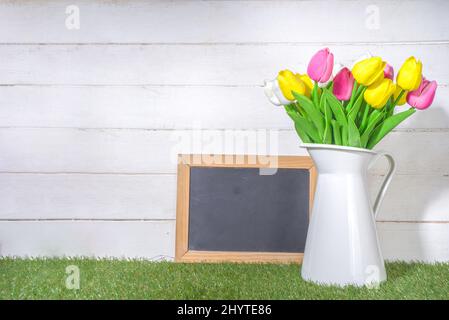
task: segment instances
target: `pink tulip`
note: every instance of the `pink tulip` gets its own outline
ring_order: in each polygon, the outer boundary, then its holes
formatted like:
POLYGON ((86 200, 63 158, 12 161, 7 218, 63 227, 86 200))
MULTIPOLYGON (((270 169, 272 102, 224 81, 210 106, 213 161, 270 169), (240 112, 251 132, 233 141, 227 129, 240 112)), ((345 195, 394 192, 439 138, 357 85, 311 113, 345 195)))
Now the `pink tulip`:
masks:
POLYGON ((389 64, 387 63, 384 70, 384 77, 389 79, 392 80, 394 79, 394 71, 393 67, 389 64))
POLYGON ((417 109, 423 110, 427 108, 432 104, 435 94, 437 87, 436 81, 428 81, 427 79, 423 78, 419 87, 415 90, 408 93, 407 98, 407 103, 411 106, 417 109))
POLYGON ((334 62, 334 57, 332 53, 328 50, 330 49, 326 48, 317 52, 312 58, 308 65, 307 72, 310 78, 317 82, 323 83, 328 81, 332 75, 332 71, 334 62))
POLYGON ((333 93, 337 99, 342 100, 349 100, 351 97, 352 92, 354 83, 354 78, 352 74, 349 69, 345 67, 345 68, 341 69, 339 73, 334 77, 333 93))

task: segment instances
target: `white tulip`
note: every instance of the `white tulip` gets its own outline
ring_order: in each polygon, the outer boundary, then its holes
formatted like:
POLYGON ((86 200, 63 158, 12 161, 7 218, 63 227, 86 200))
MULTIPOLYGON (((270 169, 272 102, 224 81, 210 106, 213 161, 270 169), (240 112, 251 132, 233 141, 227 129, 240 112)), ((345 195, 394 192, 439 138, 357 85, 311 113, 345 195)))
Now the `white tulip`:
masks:
POLYGON ((265 80, 264 86, 264 90, 265 94, 268 98, 273 104, 278 106, 281 105, 287 105, 293 102, 285 98, 279 86, 279 84, 277 78, 273 80, 265 80))
POLYGON ((264 85, 264 92, 267 97, 273 104, 277 106, 281 105, 280 101, 279 100, 275 95, 273 89, 274 82, 277 80, 265 80, 264 85))

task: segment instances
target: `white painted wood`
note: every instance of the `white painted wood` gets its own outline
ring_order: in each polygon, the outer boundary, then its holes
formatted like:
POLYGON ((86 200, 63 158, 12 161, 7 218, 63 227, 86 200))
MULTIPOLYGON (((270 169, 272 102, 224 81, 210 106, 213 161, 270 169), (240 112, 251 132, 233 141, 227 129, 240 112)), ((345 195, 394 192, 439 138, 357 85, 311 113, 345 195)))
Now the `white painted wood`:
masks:
POLYGON ((176 211, 176 175, 131 175, 87 174, 0 174, 0 219, 117 219, 121 220, 140 219, 174 219, 176 211))
POLYGON ((65 1, 6 1, 0 5, 0 42, 7 43, 49 42, 53 43, 86 42, 137 42, 187 43, 208 42, 330 42, 347 41, 351 42, 448 40, 449 25, 445 15, 449 10, 449 5, 445 0, 435 1, 283 1, 205 1, 118 1, 104 2, 83 0, 65 1), (80 30, 69 30, 65 28, 66 5, 78 5, 80 12, 80 30), (377 11, 379 24, 376 24, 377 11))
POLYGON ((25 257, 48 256, 52 257, 71 256, 104 257, 131 258, 143 258, 157 260, 168 258, 172 260, 174 249, 174 221, 47 221, 43 222, 31 221, 0 221, 0 256, 16 256, 25 257))
POLYGON ((377 223, 378 231, 384 258, 390 261, 400 260, 405 261, 445 262, 449 261, 449 223, 377 223))
MULTIPOLYGON (((33 256, 79 256, 104 257, 160 259, 171 259, 174 255, 174 221, 160 222, 156 221, 50 221, 0 221, 0 232, 1 256, 33 256)), ((421 223, 378 223, 379 235, 384 256, 388 260, 403 260, 407 261, 418 260, 429 262, 442 261, 449 261, 449 224, 421 223)))
MULTIPOLYGON (((368 50, 393 64, 397 72, 404 59, 413 54, 423 61, 425 75, 441 84, 432 108, 409 119, 377 147, 392 152, 398 164, 398 172, 381 208, 379 220, 411 221, 427 223, 379 223, 379 232, 385 257, 389 260, 449 261, 448 223, 428 223, 433 221, 449 222, 449 134, 448 130, 449 76, 449 23, 446 18, 449 2, 441 0, 423 1, 144 1, 106 2, 81 0, 43 1, 4 1, 0 3, 0 160, 0 226, 0 255, 49 256, 75 255, 154 258, 160 255, 172 257, 174 244, 174 220, 156 221, 152 219, 173 219, 175 214, 176 157, 177 152, 196 153, 305 154, 283 110, 270 105, 264 96, 261 87, 263 80, 274 77, 279 70, 287 68, 302 72, 315 51, 328 44, 339 62, 347 63, 368 50), (74 4, 80 7, 81 30, 68 30, 65 26, 66 6, 74 4), (369 16, 379 8, 380 28, 366 28, 369 16), (270 148, 265 147, 263 132, 271 134, 270 148), (54 221, 50 219, 98 219, 94 221, 54 221), (42 219, 46 221, 7 221, 3 219, 42 219), (263 129, 259 131, 238 131, 213 129, 263 129), (258 134, 249 147, 245 142, 258 134), (211 129, 202 132, 182 129, 211 129), (234 147, 224 144, 233 141, 234 147)), ((371 171, 370 188, 374 197, 386 164, 381 162, 371 171)))
MULTIPOLYGON (((449 206, 449 176, 427 175, 414 174, 410 175, 395 175, 381 205, 377 220, 384 221, 442 221, 449 222, 449 215, 447 209, 449 206)), ((369 188, 373 204, 380 186, 381 182, 384 177, 376 175, 370 175, 369 180, 369 188)))
MULTIPOLYGON (((449 132, 445 131, 425 132, 395 132, 388 134, 375 148, 375 150, 386 150, 393 156, 396 162, 397 170, 396 172, 400 174, 417 174, 424 175, 428 174, 439 175, 449 175, 449 144, 448 138, 449 132)), ((385 168, 385 159, 383 162, 384 166, 382 166, 382 160, 379 160, 379 165, 374 166, 373 172, 380 173, 384 173, 385 169, 382 170, 381 167, 385 168)))
MULTIPOLYGON (((158 86, 154 87, 126 86, 115 87, 107 86, 94 87, 90 86, 6 86, 0 88, 0 127, 61 127, 84 128, 137 128, 160 129, 183 129, 200 127, 206 129, 243 129, 266 128, 292 129, 292 123, 283 108, 272 105, 265 96, 261 87, 217 87, 213 86, 187 87, 158 86)), ((449 128, 449 86, 439 87, 432 107, 414 115, 402 124, 400 128, 449 128)))
MULTIPOLYGON (((324 45, 286 44, 278 44, 244 45, 226 44, 224 45, 6 45, 0 46, 0 84, 31 84, 132 85, 219 85, 233 86, 238 85, 262 85, 264 79, 274 78, 285 67, 305 74, 307 64, 315 52, 324 45)), ((446 60, 449 55, 449 43, 432 43, 414 44, 365 45, 335 45, 329 46, 335 56, 335 60, 348 64, 368 50, 374 54, 381 56, 398 70, 407 57, 414 55, 424 62, 423 72, 430 79, 435 79, 441 84, 449 84, 449 65, 446 60)))
MULTIPOLYGON (((90 129, 68 129, 2 128, 0 132, 0 172, 74 172, 93 173, 97 172, 120 173, 175 173, 178 153, 231 154, 268 154, 303 155, 307 152, 299 146, 300 142, 294 131, 261 130, 168 130, 110 129, 106 130, 90 129)), ((449 174, 449 131, 428 132, 393 132, 382 141, 377 149, 389 150, 397 162, 397 172, 401 174, 429 174, 438 175, 449 174)), ((374 173, 384 173, 385 169, 380 159, 374 169, 374 173)))
MULTIPOLYGON (((172 174, 164 175, 147 175, 71 174, 8 174, 2 173, 0 177, 0 219, 28 220, 33 219, 112 219, 122 220, 137 219, 174 219, 176 208, 176 175, 172 174)), ((381 207, 378 220, 385 221, 449 221, 449 217, 445 208, 449 207, 449 177, 433 175, 398 175, 394 178, 381 207)), ((382 176, 373 175, 369 179, 370 183, 369 188, 373 202, 380 185, 382 176)))

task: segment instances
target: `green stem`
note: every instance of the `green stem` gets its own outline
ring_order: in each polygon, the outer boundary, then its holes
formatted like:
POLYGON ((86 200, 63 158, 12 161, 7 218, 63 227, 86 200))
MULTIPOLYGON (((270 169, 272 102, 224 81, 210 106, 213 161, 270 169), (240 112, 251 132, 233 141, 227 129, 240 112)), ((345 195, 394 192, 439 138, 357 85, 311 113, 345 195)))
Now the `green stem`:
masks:
POLYGON ((318 88, 318 84, 319 83, 315 82, 314 87, 312 92, 312 96, 313 102, 316 108, 318 108, 320 107, 319 104, 318 90, 319 86, 318 88))
POLYGON ((357 88, 357 83, 358 82, 354 81, 353 88, 352 90, 351 97, 347 106, 347 110, 349 111, 352 106, 353 102, 355 99, 357 88))
POLYGON ((370 105, 366 104, 365 107, 364 112, 360 125, 360 132, 362 132, 363 133, 367 126, 368 118, 370 110, 372 107, 370 105))
POLYGON ((406 91, 401 88, 401 91, 397 98, 394 101, 392 106, 393 110, 395 106, 396 107, 397 104, 400 100, 404 94, 405 92, 406 91))

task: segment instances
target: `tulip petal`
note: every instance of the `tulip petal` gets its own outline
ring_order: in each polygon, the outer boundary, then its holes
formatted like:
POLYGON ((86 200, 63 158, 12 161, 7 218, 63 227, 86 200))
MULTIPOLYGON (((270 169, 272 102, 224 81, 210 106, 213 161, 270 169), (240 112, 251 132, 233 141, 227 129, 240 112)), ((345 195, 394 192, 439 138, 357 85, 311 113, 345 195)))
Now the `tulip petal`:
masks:
POLYGON ((313 56, 308 65, 307 72, 311 79, 317 82, 324 82, 328 81, 332 74, 333 65, 334 59, 333 55, 328 48, 323 48, 325 49, 320 50, 313 56))
POLYGON ((327 57, 325 66, 326 66, 325 70, 320 79, 320 82, 325 82, 329 80, 332 74, 334 61, 334 57, 332 53, 328 53, 330 54, 327 57))
POLYGON ((394 71, 393 67, 389 64, 387 63, 384 69, 384 77, 389 79, 392 80, 394 79, 394 71))
POLYGON ((336 76, 334 79, 333 92, 333 93, 338 100, 343 100, 345 101, 350 99, 354 83, 354 79, 351 72, 350 72, 348 68, 343 68, 336 76))
POLYGON ((429 81, 424 78, 419 87, 415 90, 408 93, 407 100, 408 104, 417 109, 422 110, 427 109, 433 102, 435 95, 437 87, 436 81, 429 81))

